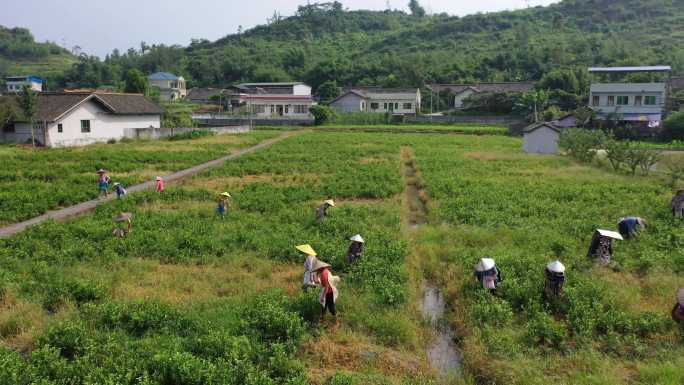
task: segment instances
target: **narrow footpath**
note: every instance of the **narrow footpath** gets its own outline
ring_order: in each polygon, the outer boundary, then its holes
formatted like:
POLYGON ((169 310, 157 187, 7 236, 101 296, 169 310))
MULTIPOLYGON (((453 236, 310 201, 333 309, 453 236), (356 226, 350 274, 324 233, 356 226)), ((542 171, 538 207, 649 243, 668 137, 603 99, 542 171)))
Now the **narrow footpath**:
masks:
MULTIPOLYGON (((441 379, 452 378, 459 375, 461 362, 461 356, 454 341, 456 335, 444 318, 446 304, 441 290, 432 283, 422 280, 421 285, 422 298, 421 305, 422 318, 430 325, 430 332, 432 338, 427 347, 427 359, 430 365, 438 374, 441 379)), ((413 149, 409 147, 402 147, 401 151, 404 185, 404 225, 408 230, 407 236, 411 239, 411 232, 415 231, 424 225, 428 225, 427 194, 423 188, 423 183, 415 162, 413 149)))
MULTIPOLYGON (((50 211, 37 217, 0 228, 0 238, 7 238, 17 234, 32 226, 37 225, 49 220, 62 221, 84 214, 93 210, 99 205, 115 199, 115 194, 111 194, 106 198, 95 199, 62 209, 50 211)), ((286 132, 278 137, 266 140, 254 146, 238 150, 226 156, 183 170, 179 171, 163 177, 167 184, 201 172, 209 168, 221 165, 226 162, 271 146, 289 137, 299 134, 304 131, 298 131, 296 132, 286 132)), ((155 189, 156 181, 150 181, 144 183, 132 186, 126 190, 129 194, 146 190, 155 189)))

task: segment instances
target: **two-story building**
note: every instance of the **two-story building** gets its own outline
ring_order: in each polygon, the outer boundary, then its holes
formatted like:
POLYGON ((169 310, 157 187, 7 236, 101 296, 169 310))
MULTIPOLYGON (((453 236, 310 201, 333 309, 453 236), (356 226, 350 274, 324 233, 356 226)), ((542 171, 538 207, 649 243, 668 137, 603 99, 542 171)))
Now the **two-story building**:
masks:
POLYGON ((408 115, 414 115, 420 113, 421 103, 421 96, 420 89, 399 89, 372 87, 354 87, 344 92, 330 103, 331 107, 342 112, 362 112, 385 113, 408 115))
POLYGON ((670 66, 646 66, 644 67, 625 67, 589 68, 589 73, 596 76, 594 78, 604 77, 592 82, 590 90, 589 101, 590 107, 596 112, 599 119, 613 119, 625 122, 640 122, 651 127, 659 126, 666 111, 668 92, 668 80, 664 78, 650 82, 627 82, 625 76, 632 73, 655 73, 654 79, 658 79, 657 74, 668 75, 671 70, 670 66), (611 79, 622 79, 616 81, 611 79))
POLYGON ((6 89, 7 93, 17 93, 21 92, 24 86, 28 86, 32 90, 37 92, 41 92, 44 83, 43 79, 37 76, 30 75, 28 76, 13 76, 5 78, 6 84, 6 89))
POLYGON ((172 101, 185 98, 187 95, 186 80, 181 76, 177 76, 174 74, 166 72, 158 72, 148 76, 149 85, 152 87, 157 87, 160 92, 160 100, 167 101, 172 101))
POLYGON ((231 106, 234 113, 242 113, 261 118, 308 118, 310 114, 309 110, 311 106, 315 104, 311 92, 311 87, 301 82, 283 82, 279 83, 244 83, 232 87, 232 92, 229 96, 231 100, 231 106))

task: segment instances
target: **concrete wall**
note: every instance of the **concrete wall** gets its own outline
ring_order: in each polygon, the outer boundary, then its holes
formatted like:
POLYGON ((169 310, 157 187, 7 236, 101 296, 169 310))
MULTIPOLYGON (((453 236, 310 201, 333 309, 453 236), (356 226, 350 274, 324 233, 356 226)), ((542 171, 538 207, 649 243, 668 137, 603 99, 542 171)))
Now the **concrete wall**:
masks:
POLYGON ((285 126, 305 126, 314 124, 314 120, 312 116, 294 117, 264 118, 254 118, 250 120, 250 117, 228 115, 197 114, 192 116, 192 119, 202 127, 213 127, 236 126, 262 125, 285 126))
POLYGON ((352 93, 348 93, 334 102, 330 104, 331 107, 343 112, 358 112, 362 111, 362 104, 363 98, 357 95, 352 93))
POLYGON ((543 126, 529 133, 524 133, 524 139, 523 150, 527 153, 550 154, 558 154, 558 142, 560 137, 559 133, 547 127, 543 126))
POLYGON ((308 96, 311 95, 312 90, 310 86, 302 84, 298 85, 293 86, 293 95, 304 95, 308 96))
MULTIPOLYGON (((16 123, 14 127, 14 132, 4 132, 0 129, 0 142, 4 143, 31 144, 31 130, 29 124, 25 123, 16 123)), ((36 127, 43 124, 35 124, 36 128, 34 130, 34 134, 36 142, 36 145, 44 145, 45 143, 44 129, 36 127)))
MULTIPOLYGON (((194 130, 198 130, 198 128, 133 128, 126 130, 126 137, 133 139, 145 139, 154 140, 168 137, 185 132, 190 132, 194 130)), ((218 134, 232 134, 249 132, 251 128, 247 125, 242 125, 240 126, 212 127, 207 129, 218 134)))

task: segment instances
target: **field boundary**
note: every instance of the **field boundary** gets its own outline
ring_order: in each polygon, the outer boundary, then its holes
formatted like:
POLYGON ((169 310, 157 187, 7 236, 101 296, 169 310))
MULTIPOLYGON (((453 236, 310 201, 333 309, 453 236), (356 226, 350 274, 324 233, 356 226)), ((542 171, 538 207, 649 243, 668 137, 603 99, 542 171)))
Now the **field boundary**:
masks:
MULTIPOLYGON (((116 199, 114 194, 110 194, 109 197, 90 200, 65 208, 51 211, 36 217, 0 228, 0 239, 10 237, 19 233, 30 227, 40 224, 49 220, 62 221, 84 214, 93 210, 99 205, 116 199)), ((164 179, 167 184, 201 172, 209 168, 221 165, 226 162, 271 146, 276 143, 302 132, 290 132, 288 131, 275 138, 268 139, 251 147, 238 150, 228 155, 201 164, 187 169, 181 170, 165 176, 164 179)), ((157 186, 155 181, 149 181, 126 188, 128 193, 133 193, 153 189, 157 186)))

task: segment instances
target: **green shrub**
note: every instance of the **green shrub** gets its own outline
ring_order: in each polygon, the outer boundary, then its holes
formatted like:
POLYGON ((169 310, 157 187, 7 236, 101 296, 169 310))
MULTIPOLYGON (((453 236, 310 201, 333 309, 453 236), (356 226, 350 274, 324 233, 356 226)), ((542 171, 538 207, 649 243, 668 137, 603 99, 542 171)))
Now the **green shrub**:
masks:
POLYGON ((500 326, 505 326, 510 324, 513 319, 513 310, 508 302, 488 293, 490 292, 480 292, 476 294, 475 301, 472 306, 471 311, 471 315, 476 323, 483 325, 500 326))
POLYGON ((196 321, 187 318, 184 314, 168 305, 151 301, 130 303, 112 302, 99 305, 87 304, 83 310, 84 316, 94 322, 97 326, 112 329, 121 329, 134 336, 140 336, 150 333, 160 333, 171 332, 184 335, 192 332, 198 328, 196 321))
POLYGON ((662 135, 664 140, 684 140, 684 111, 680 111, 671 114, 663 123, 664 130, 662 135))
POLYGON ((211 136, 217 134, 213 131, 202 129, 197 129, 195 130, 187 131, 175 134, 166 138, 170 141, 189 140, 197 139, 204 137, 211 136))
POLYGON ((316 125, 322 125, 331 121, 334 117, 336 115, 334 110, 327 106, 319 105, 315 105, 310 108, 310 112, 314 117, 316 125))
POLYGON ((590 162, 595 158, 597 150, 603 147, 606 140, 606 135, 601 131, 576 128, 572 128, 563 131, 561 135, 559 145, 568 152, 568 154, 580 161, 585 162, 590 162))
POLYGON ((38 342, 39 346, 49 346, 57 349, 62 357, 72 360, 77 356, 82 354, 86 351, 90 337, 89 332, 84 324, 78 321, 65 321, 48 328, 46 332, 39 338, 38 342))
POLYGON ((296 313, 287 309, 286 297, 281 291, 271 291, 256 297, 243 309, 242 318, 242 324, 243 330, 246 334, 254 337, 265 344, 282 343, 292 351, 297 347, 304 334, 304 327, 301 317, 296 313))
POLYGON ((567 335, 567 331, 564 324, 556 321, 548 314, 542 312, 538 312, 533 315, 526 325, 526 337, 530 346, 545 346, 557 349, 563 348, 567 335))

